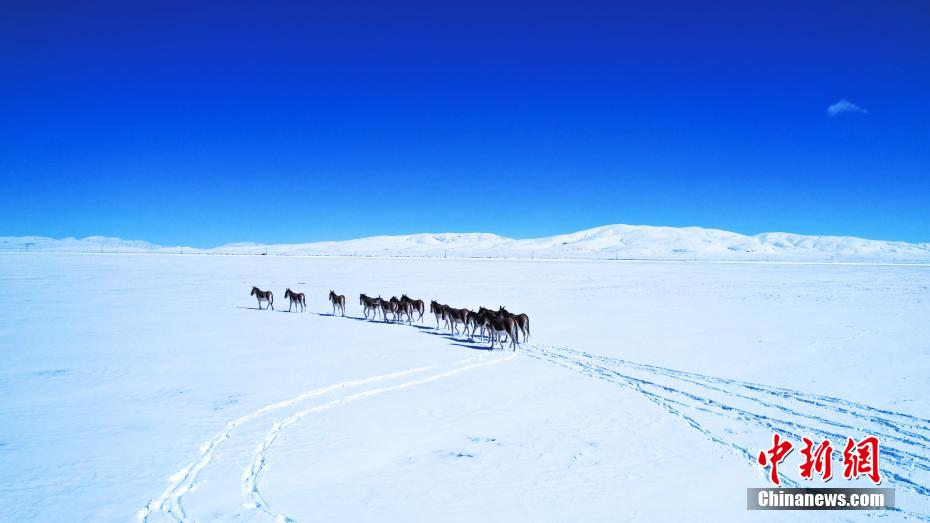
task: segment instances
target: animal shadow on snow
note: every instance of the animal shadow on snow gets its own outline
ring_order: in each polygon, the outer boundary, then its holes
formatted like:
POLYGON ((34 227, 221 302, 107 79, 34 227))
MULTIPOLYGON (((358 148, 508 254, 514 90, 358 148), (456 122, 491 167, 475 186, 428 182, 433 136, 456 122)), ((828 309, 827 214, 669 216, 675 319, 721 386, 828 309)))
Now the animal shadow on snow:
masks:
POLYGON ((339 314, 327 313, 310 313, 322 317, 332 317, 350 319, 363 321, 367 321, 364 317, 360 317, 348 315, 343 316, 339 314))
POLYGON ((491 351, 496 349, 484 343, 477 342, 467 343, 466 340, 456 340, 451 343, 451 345, 470 349, 474 350, 491 351))
POLYGON ((451 345, 477 350, 492 350, 494 349, 487 344, 487 341, 477 340, 473 338, 462 337, 465 335, 455 336, 450 333, 437 331, 429 327, 424 327, 423 332, 430 335, 440 337, 450 342, 451 345))

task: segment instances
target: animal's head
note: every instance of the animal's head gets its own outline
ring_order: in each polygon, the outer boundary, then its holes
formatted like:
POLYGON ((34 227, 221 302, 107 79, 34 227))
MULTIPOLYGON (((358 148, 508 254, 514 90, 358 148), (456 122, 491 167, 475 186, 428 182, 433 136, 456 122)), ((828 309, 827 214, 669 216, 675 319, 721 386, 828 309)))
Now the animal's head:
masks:
POLYGON ((401 299, 404 300, 408 300, 409 298, 406 294, 402 294, 402 295, 401 299))
POLYGON ((253 286, 251 290, 251 291, 250 295, 254 295, 258 292, 258 288, 255 286, 253 286))

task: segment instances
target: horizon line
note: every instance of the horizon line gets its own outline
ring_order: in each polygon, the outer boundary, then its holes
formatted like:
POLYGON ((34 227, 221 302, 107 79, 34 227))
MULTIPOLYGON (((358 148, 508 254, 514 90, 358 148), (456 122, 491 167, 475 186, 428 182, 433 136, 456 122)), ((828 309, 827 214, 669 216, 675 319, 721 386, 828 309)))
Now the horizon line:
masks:
POLYGON ((187 248, 205 250, 218 249, 223 247, 248 245, 261 246, 302 245, 325 243, 336 243, 376 238, 391 238, 430 235, 493 235, 503 240, 516 241, 528 241, 563 236, 612 227, 625 227, 647 229, 670 229, 674 230, 697 229, 708 231, 716 231, 751 238, 769 234, 783 234, 811 238, 839 238, 892 243, 899 243, 919 246, 927 245, 930 241, 914 242, 903 240, 897 240, 870 238, 863 236, 835 234, 804 234, 785 231, 765 231, 754 234, 748 234, 721 228, 696 225, 680 226, 615 223, 541 236, 525 237, 512 237, 486 231, 454 231, 432 232, 425 231, 409 233, 373 234, 341 239, 327 239, 304 241, 276 242, 270 243, 250 240, 227 242, 208 247, 180 244, 155 243, 148 240, 98 234, 94 234, 82 237, 76 236, 53 237, 33 234, 0 236, 0 238, 40 238, 55 241, 63 241, 67 240, 84 241, 97 238, 130 242, 143 242, 154 247, 169 248, 187 248))

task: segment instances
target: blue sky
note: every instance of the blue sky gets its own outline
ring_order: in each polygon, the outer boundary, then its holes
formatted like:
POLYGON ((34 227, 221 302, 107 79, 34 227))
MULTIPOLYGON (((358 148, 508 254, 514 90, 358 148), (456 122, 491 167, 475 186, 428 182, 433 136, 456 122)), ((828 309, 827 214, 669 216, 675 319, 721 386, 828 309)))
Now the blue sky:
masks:
POLYGON ((0 168, 4 204, 0 208, 0 235, 86 236, 96 234, 206 247, 234 241, 291 242, 431 231, 487 231, 514 237, 550 235, 610 223, 716 227, 751 234, 768 231, 846 235, 923 242, 930 238, 930 2, 922 1, 754 2, 428 2, 420 3, 292 2, 23 2, 6 6, 0 22, 0 168))

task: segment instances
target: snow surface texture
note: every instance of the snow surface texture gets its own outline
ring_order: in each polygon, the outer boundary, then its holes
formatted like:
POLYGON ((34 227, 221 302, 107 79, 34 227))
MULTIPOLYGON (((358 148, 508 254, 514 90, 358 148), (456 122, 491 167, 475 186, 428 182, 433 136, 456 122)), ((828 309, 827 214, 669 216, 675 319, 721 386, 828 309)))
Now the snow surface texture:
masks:
POLYGON ((165 247, 144 242, 102 237, 57 240, 40 237, 0 237, 0 251, 196 253, 215 254, 273 254, 277 255, 487 258, 615 259, 717 261, 785 261, 930 263, 930 243, 916 244, 835 236, 807 236, 785 233, 766 233, 750 236, 715 229, 617 225, 608 225, 574 233, 543 238, 518 240, 485 233, 453 233, 371 237, 344 241, 269 245, 250 243, 235 243, 211 249, 196 249, 188 247, 165 247))
MULTIPOLYGON (((17 253, 0 255, 0 463, 0 521, 565 521, 570 520, 871 521, 876 514, 856 512, 746 512, 745 488, 767 486, 766 472, 753 461, 776 430, 792 440, 881 437, 883 486, 895 488, 899 510, 882 520, 930 520, 930 405, 926 393, 930 371, 930 267, 882 265, 572 262, 458 259, 329 258, 17 253), (434 299, 457 306, 503 306, 530 314, 533 336, 516 351, 486 351, 486 344, 436 331, 433 316, 414 326, 364 321, 357 298, 360 292, 434 299), (308 294, 308 314, 286 313, 285 286, 308 294), (277 311, 259 311, 249 292, 252 284, 275 292, 277 311), (330 317, 329 289, 348 295, 347 318, 330 317)), ((798 449, 780 467, 786 485, 825 485, 797 478, 798 449)), ((838 454, 830 487, 872 485, 843 479, 838 454)))

